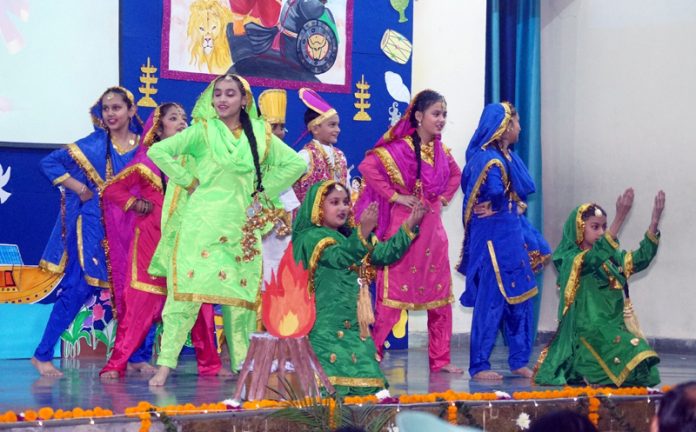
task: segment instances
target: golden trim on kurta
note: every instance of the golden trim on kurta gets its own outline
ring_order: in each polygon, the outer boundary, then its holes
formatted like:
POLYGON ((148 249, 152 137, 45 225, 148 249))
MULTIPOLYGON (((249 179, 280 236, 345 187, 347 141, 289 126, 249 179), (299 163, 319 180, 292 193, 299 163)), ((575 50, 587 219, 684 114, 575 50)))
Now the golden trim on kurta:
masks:
MULTIPOLYGON (((432 141, 426 144, 421 143, 421 160, 434 167, 434 142, 432 141)), ((413 144, 413 140, 411 136, 407 136, 403 138, 405 142, 409 145, 415 156, 415 145, 413 144)))
POLYGON ((576 213, 576 244, 581 245, 584 240, 584 234, 585 222, 582 218, 582 214, 591 206, 594 204, 590 203, 586 203, 581 205, 580 205, 576 213))
POLYGON ((80 265, 83 271, 85 270, 84 257, 83 243, 82 222, 82 215, 78 215, 76 222, 76 229, 78 256, 80 265))
POLYGON ((328 247, 333 245, 337 243, 337 241, 330 237, 326 237, 321 239, 314 248, 309 261, 309 265, 308 272, 309 270, 308 283, 308 290, 309 294, 314 293, 315 289, 314 282, 314 276, 318 266, 318 262, 324 250, 328 247))
POLYGON ((109 185, 134 173, 138 174, 151 185, 160 192, 163 190, 162 181, 161 177, 150 169, 148 166, 142 163, 137 163, 121 171, 106 183, 104 187, 108 187, 109 185))
POLYGON ((655 351, 651 350, 642 351, 636 355, 628 362, 626 364, 618 376, 611 371, 608 366, 595 350, 584 337, 580 337, 580 340, 599 364, 612 382, 619 388, 637 365, 646 359, 652 357, 658 357, 658 355, 655 351))
POLYGON ((126 201, 126 202, 123 209, 126 211, 130 210, 130 209, 138 199, 137 197, 133 196, 126 201))
POLYGON ((569 308, 574 302, 580 282, 580 274, 583 263, 584 257, 590 250, 585 250, 578 254, 574 257, 572 266, 566 286, 564 290, 564 306, 562 314, 564 316, 569 308))
POLYGON ((40 260, 39 264, 38 266, 42 269, 54 273, 64 273, 65 267, 67 260, 67 253, 64 251, 58 264, 53 263, 44 259, 40 260))
MULTIPOLYGON (((471 218, 471 214, 479 196, 481 186, 487 178, 488 172, 493 166, 497 166, 501 171, 502 182, 507 186, 508 180, 507 173, 503 164, 499 159, 493 159, 486 163, 473 187, 465 208, 463 216, 463 246, 466 242, 467 228, 471 218)), ((459 262, 456 267, 459 267, 463 258, 464 250, 462 245, 459 262)))
MULTIPOLYGON (((497 260, 492 241, 488 240, 487 242, 489 253, 499 289, 502 295, 509 304, 519 304, 533 297, 538 294, 538 289, 536 286, 522 294, 517 296, 508 297, 504 287, 497 260)), ((511 285, 514 287, 514 280, 511 285)))
POLYGON ((270 149, 272 141, 272 135, 273 135, 271 126, 267 121, 265 125, 266 149, 265 147, 263 155, 261 158, 260 163, 261 163, 265 162, 270 152, 270 149))
POLYGON ((631 251, 630 251, 625 254, 624 259, 623 265, 624 269, 624 274, 627 280, 634 272, 633 252, 631 251))
POLYGON ((646 232, 646 237, 650 240, 655 244, 658 245, 659 243, 659 237, 649 231, 646 232))
POLYGON ((388 274, 389 270, 389 266, 384 266, 383 271, 383 297, 382 304, 389 307, 397 309, 416 310, 425 310, 434 309, 454 302, 454 298, 451 289, 452 284, 450 280, 450 293, 447 299, 445 298, 426 303, 415 303, 405 302, 389 299, 389 278, 388 274))
POLYGON ((363 245, 369 251, 373 250, 373 245, 369 242, 365 238, 362 234, 361 229, 358 227, 356 230, 357 235, 360 241, 363 245))
POLYGON ((172 269, 171 274, 173 293, 175 300, 226 305, 238 307, 253 311, 257 311, 257 303, 260 301, 257 295, 256 302, 250 302, 242 299, 211 295, 194 293, 178 293, 177 257, 179 238, 178 232, 175 238, 172 256, 172 269))
MULTIPOLYGON (((173 193, 171 202, 169 207, 167 216, 167 220, 169 220, 175 211, 178 205, 179 196, 183 188, 180 186, 175 184, 175 188, 173 193)), ((186 166, 186 158, 182 157, 181 164, 182 168, 186 166)), ((171 184, 174 182, 170 183, 171 184)))
POLYGON ((416 234, 410 229, 406 223, 404 223, 403 225, 402 223, 402 228, 411 241, 412 240, 416 237, 416 234))
POLYGON ((68 173, 66 173, 56 178, 52 181, 52 184, 55 186, 63 182, 67 179, 71 177, 72 176, 68 173))
POLYGON ((604 233, 604 237, 612 248, 614 249, 618 249, 619 247, 619 243, 613 238, 609 232, 604 233))
POLYGON ((392 196, 389 198, 389 202, 392 203, 396 202, 400 194, 398 192, 394 192, 392 196))
POLYGON ((140 233, 140 229, 136 227, 135 230, 132 250, 131 277, 130 286, 136 290, 162 295, 166 295, 166 287, 146 283, 138 280, 138 248, 140 233))
POLYGON ((373 152, 380 161, 387 172, 391 182, 400 186, 405 187, 405 183, 399 168, 392 156, 385 147, 377 147, 367 153, 373 152))
POLYGON ((359 378, 345 377, 329 376, 328 379, 332 385, 336 385, 350 387, 377 387, 382 388, 386 385, 384 379, 378 378, 359 378))
POLYGON ((335 184, 341 184, 333 180, 327 180, 318 188, 312 208, 311 215, 311 222, 316 225, 321 226, 322 224, 322 207, 327 189, 335 184))
POLYGON ((67 149, 68 153, 83 171, 88 179, 100 189, 104 187, 104 181, 92 164, 79 147, 74 143, 68 144, 67 149))
POLYGON ((93 286, 99 287, 105 289, 110 289, 112 285, 108 282, 90 276, 85 274, 84 278, 88 285, 93 286))

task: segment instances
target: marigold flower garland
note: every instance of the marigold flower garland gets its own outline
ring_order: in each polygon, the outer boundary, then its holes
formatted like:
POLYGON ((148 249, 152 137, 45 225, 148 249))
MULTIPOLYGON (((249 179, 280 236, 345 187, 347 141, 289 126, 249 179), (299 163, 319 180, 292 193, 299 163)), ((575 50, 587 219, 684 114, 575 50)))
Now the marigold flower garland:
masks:
MULTIPOLYGON (((140 432, 148 432, 152 424, 152 415, 159 417, 161 413, 169 416, 199 414, 235 410, 255 410, 287 407, 292 402, 271 400, 245 401, 240 405, 230 405, 224 402, 197 405, 189 404, 158 407, 144 401, 139 402, 137 406, 126 408, 123 417, 137 417, 141 420, 140 432)), ((479 393, 457 392, 450 390, 445 392, 424 394, 405 394, 380 400, 375 396, 348 396, 343 399, 344 405, 387 404, 400 404, 404 405, 447 402, 447 421, 452 424, 457 424, 459 410, 456 403, 462 401, 490 401, 508 398, 506 394, 493 392, 479 393)), ((551 390, 527 392, 514 392, 511 399, 520 400, 558 399, 588 397, 588 417, 595 426, 599 424, 599 411, 601 404, 599 397, 622 396, 642 396, 655 392, 643 387, 618 388, 566 387, 560 390, 551 390)), ((52 420, 110 417, 117 417, 111 410, 98 407, 88 410, 78 407, 71 410, 55 409, 48 407, 43 407, 37 410, 27 410, 18 414, 13 411, 0 413, 0 423, 30 422, 52 420)), ((334 399, 326 398, 308 398, 304 401, 309 404, 320 403, 328 405, 332 423, 334 419, 336 403, 334 399)), ((664 392, 670 391, 671 386, 664 386, 660 389, 664 392)))

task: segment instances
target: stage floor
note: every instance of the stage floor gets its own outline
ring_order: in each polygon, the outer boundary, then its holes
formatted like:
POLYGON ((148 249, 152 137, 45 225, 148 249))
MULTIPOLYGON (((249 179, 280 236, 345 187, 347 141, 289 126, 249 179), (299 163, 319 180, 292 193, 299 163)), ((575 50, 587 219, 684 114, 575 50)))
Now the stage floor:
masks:
MULTIPOLYGON (((40 377, 28 360, 0 360, 0 413, 9 410, 19 411, 47 406, 65 409, 80 407, 87 409, 98 406, 111 409, 116 413, 122 413, 125 408, 137 405, 139 401, 146 401, 158 406, 192 403, 198 405, 203 403, 218 402, 231 397, 235 391, 236 380, 197 376, 195 358, 191 356, 183 358, 179 367, 164 387, 151 389, 147 383, 149 377, 129 373, 124 379, 104 382, 99 379, 98 372, 104 363, 104 359, 56 360, 55 364, 60 366, 66 374, 62 377, 40 377)), ((485 392, 499 390, 504 392, 543 390, 552 388, 532 386, 529 380, 507 374, 502 382, 485 383, 470 380, 468 374, 429 373, 426 348, 414 349, 388 352, 382 364, 390 384, 390 391, 395 395, 406 393, 418 394, 444 391, 450 389, 459 392, 485 392)), ((696 378, 696 352, 660 352, 661 359, 660 370, 663 385, 673 385, 696 378)), ((507 351, 505 347, 496 347, 492 357, 493 369, 501 371, 507 371, 506 359, 507 351)), ((453 362, 464 369, 468 366, 468 346, 453 346, 453 362)), ((533 359, 543 347, 537 345, 533 359)))

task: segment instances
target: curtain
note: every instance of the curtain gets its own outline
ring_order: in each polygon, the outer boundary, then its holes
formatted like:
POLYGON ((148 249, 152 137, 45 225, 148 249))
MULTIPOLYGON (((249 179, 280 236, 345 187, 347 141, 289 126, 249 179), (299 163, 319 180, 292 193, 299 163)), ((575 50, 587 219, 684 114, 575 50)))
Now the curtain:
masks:
MULTIPOLYGON (((515 105, 520 115, 521 132, 519 142, 515 145, 515 149, 527 166, 536 184, 536 193, 529 198, 527 216, 532 224, 543 233, 541 133, 540 89, 540 0, 488 0, 487 6, 486 63, 485 104, 508 101, 515 105)), ((541 298, 542 278, 538 276, 537 281, 540 292, 535 303, 535 328, 538 321, 541 298)))

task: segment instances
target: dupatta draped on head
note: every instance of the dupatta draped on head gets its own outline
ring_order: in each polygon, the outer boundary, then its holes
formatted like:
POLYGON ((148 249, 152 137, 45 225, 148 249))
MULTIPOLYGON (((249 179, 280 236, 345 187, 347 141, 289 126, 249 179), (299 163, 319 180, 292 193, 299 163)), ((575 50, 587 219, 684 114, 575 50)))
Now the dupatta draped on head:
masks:
MULTIPOLYGON (((388 152, 395 165, 394 167, 386 167, 381 164, 380 171, 385 179, 391 178, 388 171, 395 168, 403 182, 403 187, 411 194, 417 194, 416 188, 417 162, 413 144, 413 135, 417 132, 410 119, 415 103, 423 92, 433 90, 425 90, 414 97, 400 120, 383 134, 372 149, 367 154, 383 151, 388 152)), ((450 170, 446 152, 441 140, 441 135, 437 134, 433 140, 433 156, 432 165, 421 158, 420 178, 423 196, 431 196, 438 197, 445 192, 450 176, 450 170)), ((360 216, 371 202, 378 202, 378 226, 375 232, 378 238, 383 239, 390 224, 392 203, 376 191, 365 178, 364 186, 357 201, 354 206, 355 217, 358 221, 360 216)), ((430 143, 420 143, 422 147, 430 143)))
POLYGON ((251 152, 251 145, 246 132, 236 137, 219 117, 213 105, 213 97, 215 85, 221 80, 239 80, 243 86, 247 99, 246 105, 242 107, 249 117, 257 145, 260 162, 267 148, 266 135, 266 123, 260 119, 255 103, 253 94, 247 81, 242 76, 229 74, 218 77, 211 82, 199 97, 192 111, 193 124, 201 123, 205 131, 206 139, 216 162, 226 169, 243 175, 255 172, 255 168, 251 152))
POLYGON ((465 192, 465 203, 481 171, 487 162, 493 158, 499 158, 506 166, 507 174, 515 193, 523 200, 529 195, 535 192, 534 182, 526 166, 519 156, 513 151, 509 151, 509 159, 505 158, 500 151, 490 149, 491 145, 501 138, 513 117, 512 111, 514 107, 508 102, 488 104, 483 111, 478 126, 471 139, 466 152, 466 163, 462 179, 462 185, 465 192))
MULTIPOLYGON (((293 222, 292 237, 293 252, 296 262, 302 262, 307 269, 311 269, 310 260, 316 245, 325 238, 338 239, 342 235, 336 230, 323 226, 323 222, 322 206, 325 198, 329 190, 332 186, 337 185, 348 191, 341 184, 333 180, 329 180, 314 184, 309 190, 299 209, 293 222)), ((350 228, 349 220, 343 227, 350 228)), ((328 241, 331 245, 336 242, 328 241)))
MULTIPOLYGON (((92 120, 93 126, 95 130, 107 130, 105 124, 103 117, 103 106, 102 101, 103 95, 113 91, 117 93, 121 92, 125 94, 132 106, 136 106, 133 94, 125 88, 120 86, 115 86, 107 89, 103 94, 90 108, 90 115, 92 120)), ((141 119, 136 113, 130 120, 128 128, 132 132, 139 135, 143 132, 143 124, 141 119)))

